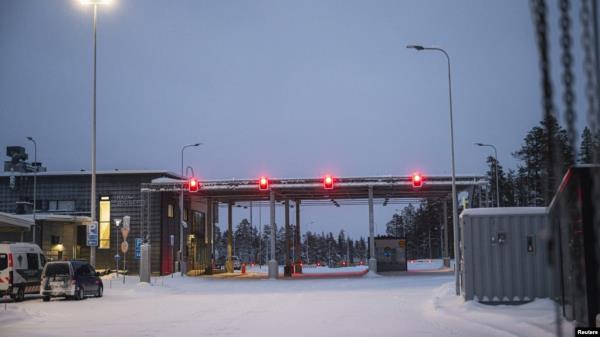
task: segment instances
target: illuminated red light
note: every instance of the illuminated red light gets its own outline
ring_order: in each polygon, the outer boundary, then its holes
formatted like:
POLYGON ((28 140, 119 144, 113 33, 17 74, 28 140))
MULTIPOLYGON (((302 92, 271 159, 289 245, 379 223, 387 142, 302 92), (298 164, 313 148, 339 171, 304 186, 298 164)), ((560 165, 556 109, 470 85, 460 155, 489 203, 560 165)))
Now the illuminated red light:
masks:
POLYGON ((422 186, 423 182, 424 179, 422 175, 418 173, 414 173, 411 178, 413 187, 416 188, 418 188, 422 186))
POLYGON ((330 175, 328 175, 324 177, 323 184, 325 189, 333 189, 334 181, 333 177, 330 175))
POLYGON ((269 188, 269 180, 265 177, 264 176, 259 179, 259 189, 262 190, 268 190, 269 188))
POLYGON ((193 178, 191 178, 188 183, 188 191, 191 192, 197 192, 199 188, 199 183, 197 179, 193 178))

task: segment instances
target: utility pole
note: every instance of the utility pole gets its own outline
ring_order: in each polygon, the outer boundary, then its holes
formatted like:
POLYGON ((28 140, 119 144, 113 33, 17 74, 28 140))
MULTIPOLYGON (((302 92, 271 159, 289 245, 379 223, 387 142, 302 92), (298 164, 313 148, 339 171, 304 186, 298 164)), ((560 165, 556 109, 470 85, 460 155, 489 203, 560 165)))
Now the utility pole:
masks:
POLYGON ((34 164, 32 165, 34 169, 34 175, 33 198, 33 221, 32 242, 37 245, 36 238, 37 225, 36 223, 37 191, 37 176, 39 167, 37 161, 37 144, 35 140, 31 137, 26 138, 31 141, 34 145, 34 164))
POLYGON ((191 147, 198 147, 203 143, 196 143, 183 146, 181 150, 181 175, 182 183, 180 188, 179 205, 179 229, 180 233, 179 238, 179 252, 178 256, 179 260, 179 267, 181 276, 184 276, 186 269, 184 253, 184 228, 188 227, 184 221, 183 212, 184 214, 183 180, 185 180, 184 173, 184 149, 191 147))

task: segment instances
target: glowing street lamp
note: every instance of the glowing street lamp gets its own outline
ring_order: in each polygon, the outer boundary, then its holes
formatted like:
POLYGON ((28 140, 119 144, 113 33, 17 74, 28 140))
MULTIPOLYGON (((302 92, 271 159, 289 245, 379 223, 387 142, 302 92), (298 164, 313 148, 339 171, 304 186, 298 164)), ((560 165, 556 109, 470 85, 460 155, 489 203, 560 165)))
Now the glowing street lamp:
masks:
POLYGON ((454 135, 453 112, 452 97, 451 74, 450 56, 444 49, 437 47, 427 47, 420 45, 407 45, 407 49, 413 49, 417 51, 427 51, 440 52, 444 54, 447 61, 448 89, 449 99, 450 134, 452 179, 452 212, 453 222, 454 244, 454 253, 456 262, 455 267, 455 289, 456 295, 460 295, 460 286, 459 282, 460 264, 458 233, 458 212, 456 184, 455 155, 454 135))
MULTIPOLYGON (((91 165, 92 167, 90 208, 91 212, 91 220, 92 222, 96 221, 96 104, 96 87, 97 51, 97 9, 98 5, 110 4, 111 0, 80 0, 82 5, 93 5, 93 97, 92 120, 92 156, 91 165)), ((90 264, 95 267, 96 255, 96 246, 90 246, 90 264)))

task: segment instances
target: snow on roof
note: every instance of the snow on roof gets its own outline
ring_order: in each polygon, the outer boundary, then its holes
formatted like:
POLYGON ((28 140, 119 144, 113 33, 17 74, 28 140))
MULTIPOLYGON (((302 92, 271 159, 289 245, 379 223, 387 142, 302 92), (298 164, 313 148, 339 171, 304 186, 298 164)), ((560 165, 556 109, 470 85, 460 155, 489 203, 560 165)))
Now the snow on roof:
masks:
MULTIPOLYGON (((43 213, 36 213, 35 217, 37 221, 64 222, 72 222, 86 224, 91 223, 91 217, 86 216, 72 215, 65 214, 43 213)), ((26 214, 20 215, 10 214, 28 221, 33 221, 33 214, 26 214)))
MULTIPOLYGON (((112 170, 108 171, 97 171, 96 174, 99 175, 116 175, 139 174, 161 174, 173 177, 179 177, 179 175, 169 171, 165 170, 112 170)), ((37 175, 40 176, 64 176, 87 175, 91 175, 91 171, 87 170, 82 170, 78 171, 54 171, 38 172, 37 175)), ((7 171, 3 172, 0 172, 0 177, 19 176, 23 176, 34 175, 34 172, 14 172, 7 171)))
POLYGON ((479 216, 502 215, 534 215, 547 214, 549 208, 545 207, 501 207, 499 208, 475 208, 467 209, 463 210, 460 216, 479 216))
POLYGON ((30 230, 30 227, 34 224, 33 219, 29 219, 21 215, 12 214, 8 213, 0 212, 0 228, 10 231, 19 230, 30 230))
POLYGON ((182 180, 169 177, 159 177, 161 178, 156 178, 151 181, 153 183, 181 183, 182 180))

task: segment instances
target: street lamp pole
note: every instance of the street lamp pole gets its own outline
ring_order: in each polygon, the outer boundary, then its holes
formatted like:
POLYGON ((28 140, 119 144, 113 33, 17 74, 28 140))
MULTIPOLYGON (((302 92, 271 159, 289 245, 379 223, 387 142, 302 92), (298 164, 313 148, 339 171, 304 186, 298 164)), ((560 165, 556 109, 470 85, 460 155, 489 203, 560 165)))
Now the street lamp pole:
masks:
MULTIPOLYGON (((183 245, 184 237, 184 223, 183 214, 184 210, 183 203, 183 183, 180 188, 179 205, 179 212, 180 234, 179 238, 180 240, 180 244, 178 257, 179 261, 179 267, 181 276, 184 276, 185 271, 183 266, 184 256, 183 257, 184 251, 184 243, 183 245)), ((186 148, 199 146, 203 143, 194 143, 196 144, 191 144, 183 146, 181 150, 181 179, 183 180, 185 179, 184 174, 184 151, 186 148)))
POLYGON ((456 295, 460 295, 459 272, 460 274, 460 262, 458 242, 458 211, 456 185, 455 154, 454 137, 453 114, 452 94, 451 83, 451 71, 450 58, 448 54, 444 49, 436 47, 425 47, 418 45, 408 45, 407 48, 419 51, 427 50, 434 51, 438 51, 444 54, 447 60, 448 78, 449 100, 450 125, 451 147, 452 177, 452 194, 453 216, 454 249, 455 263, 455 277, 456 295))
MULTIPOLYGON (((96 80, 97 68, 97 10, 99 4, 106 4, 110 2, 110 0, 81 0, 81 3, 85 5, 93 5, 93 96, 92 119, 92 155, 91 164, 92 168, 91 181, 90 210, 91 221, 94 222, 96 219, 96 106, 97 78, 96 80)), ((96 246, 90 246, 90 264, 95 267, 96 257, 96 246)))
POLYGON ((34 176, 33 199, 33 223, 32 242, 36 244, 37 244, 36 239, 36 229, 37 231, 36 222, 36 208, 37 186, 37 175, 38 171, 37 160, 37 144, 35 140, 31 137, 26 138, 34 144, 34 176))
POLYGON ((497 197, 497 204, 496 202, 497 207, 500 207, 500 199, 499 186, 498 165, 498 161, 497 150, 495 146, 491 144, 475 143, 474 144, 481 147, 489 147, 493 148, 494 152, 495 168, 496 191, 497 197))

